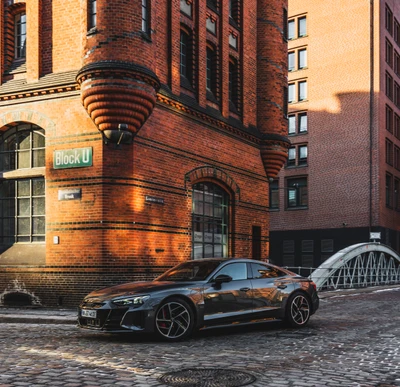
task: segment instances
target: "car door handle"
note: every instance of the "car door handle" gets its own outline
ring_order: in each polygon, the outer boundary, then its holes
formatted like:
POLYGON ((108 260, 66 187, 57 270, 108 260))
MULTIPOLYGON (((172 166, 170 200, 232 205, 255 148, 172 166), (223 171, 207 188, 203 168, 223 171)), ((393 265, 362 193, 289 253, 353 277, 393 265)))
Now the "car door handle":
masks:
POLYGON ((288 288, 287 287, 287 285, 281 284, 277 286, 277 288, 282 289, 288 288))
POLYGON ((238 290, 245 292, 247 292, 251 289, 247 287, 243 287, 245 288, 241 288, 238 290))

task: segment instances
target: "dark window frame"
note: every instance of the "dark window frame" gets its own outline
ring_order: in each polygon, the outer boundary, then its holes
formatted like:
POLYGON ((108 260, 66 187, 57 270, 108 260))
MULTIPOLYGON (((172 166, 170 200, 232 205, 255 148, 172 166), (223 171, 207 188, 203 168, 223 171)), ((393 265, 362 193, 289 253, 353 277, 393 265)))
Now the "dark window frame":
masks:
POLYGON ((230 194, 220 186, 212 182, 205 181, 193 185, 192 192, 192 255, 193 259, 209 257, 228 256, 229 252, 229 227, 230 221, 229 217, 230 205, 230 194), (207 254, 206 251, 211 245, 212 249, 211 254, 207 254), (220 247, 221 256, 216 251, 216 246, 220 247), (201 254, 197 253, 200 247, 201 247, 201 254))
POLYGON ((88 20, 87 18, 88 26, 88 31, 92 31, 92 30, 96 29, 97 25, 97 0, 89 0, 88 3, 88 20))
POLYGON ((286 179, 286 209, 308 209, 308 177, 292 177, 286 179))

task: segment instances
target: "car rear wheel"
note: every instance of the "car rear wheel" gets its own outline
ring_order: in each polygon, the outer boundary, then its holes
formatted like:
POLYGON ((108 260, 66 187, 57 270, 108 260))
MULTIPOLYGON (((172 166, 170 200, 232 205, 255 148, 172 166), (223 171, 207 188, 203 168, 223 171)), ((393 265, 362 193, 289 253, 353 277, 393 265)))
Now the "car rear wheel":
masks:
POLYGON ((178 298, 170 298, 161 304, 156 314, 155 324, 156 326, 156 331, 163 340, 173 341, 181 340, 187 337, 192 333, 194 325, 194 314, 191 307, 185 300, 178 298))
POLYGON ((311 313, 310 301, 306 296, 300 293, 295 293, 290 296, 288 300, 286 312, 286 321, 290 326, 295 327, 301 327, 307 324, 309 320, 311 313))

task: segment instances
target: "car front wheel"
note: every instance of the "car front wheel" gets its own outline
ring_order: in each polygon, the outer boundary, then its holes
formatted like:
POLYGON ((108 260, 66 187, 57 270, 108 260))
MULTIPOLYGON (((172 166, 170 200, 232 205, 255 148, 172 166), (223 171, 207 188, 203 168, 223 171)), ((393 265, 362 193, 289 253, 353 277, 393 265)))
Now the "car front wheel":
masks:
POLYGON ((290 296, 288 300, 286 312, 286 321, 290 326, 295 327, 301 327, 307 324, 309 320, 311 313, 310 301, 306 296, 300 293, 295 293, 290 296))
POLYGON ((178 298, 170 298, 161 304, 161 305, 157 311, 155 321, 156 331, 163 340, 173 341, 181 340, 187 337, 192 333, 194 325, 194 314, 191 307, 189 305, 185 300, 178 298))

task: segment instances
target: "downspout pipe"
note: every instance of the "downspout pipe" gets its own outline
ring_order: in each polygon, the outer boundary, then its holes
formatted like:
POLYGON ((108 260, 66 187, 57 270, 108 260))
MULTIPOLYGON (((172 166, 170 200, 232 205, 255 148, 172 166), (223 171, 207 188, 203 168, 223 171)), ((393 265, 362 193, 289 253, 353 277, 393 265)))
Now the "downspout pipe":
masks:
POLYGON ((373 144, 374 138, 373 134, 374 128, 374 75, 375 71, 374 66, 374 0, 370 0, 370 95, 369 118, 370 151, 369 160, 369 214, 369 229, 371 232, 373 221, 373 144))

